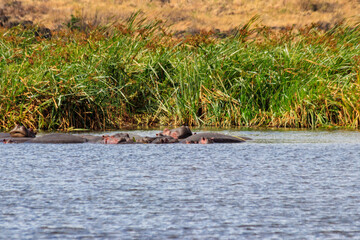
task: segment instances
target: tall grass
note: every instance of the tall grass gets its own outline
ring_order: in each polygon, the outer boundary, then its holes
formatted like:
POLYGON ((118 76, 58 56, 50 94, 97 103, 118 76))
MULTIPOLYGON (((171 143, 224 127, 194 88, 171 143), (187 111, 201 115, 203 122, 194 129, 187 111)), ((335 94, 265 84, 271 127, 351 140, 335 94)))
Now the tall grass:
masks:
POLYGON ((282 32, 274 32, 265 27, 255 27, 250 24, 239 27, 238 31, 224 39, 216 39, 210 32, 178 39, 171 36, 160 22, 149 22, 135 14, 125 23, 102 27, 90 28, 85 31, 71 29, 55 32, 51 40, 34 37, 34 30, 20 28, 0 29, 0 127, 8 128, 18 121, 30 127, 42 129, 61 129, 84 128, 93 130, 116 128, 129 124, 150 125, 154 124, 228 126, 254 126, 299 127, 311 128, 333 126, 358 128, 360 123, 360 27, 340 24, 326 32, 320 31, 315 25, 299 30, 290 29, 282 32))

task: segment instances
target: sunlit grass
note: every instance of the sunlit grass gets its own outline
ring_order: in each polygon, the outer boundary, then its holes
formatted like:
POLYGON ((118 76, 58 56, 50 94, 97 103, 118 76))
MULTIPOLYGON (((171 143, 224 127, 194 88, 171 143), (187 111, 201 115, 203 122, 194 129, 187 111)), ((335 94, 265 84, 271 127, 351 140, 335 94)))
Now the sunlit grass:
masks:
POLYGON ((240 27, 238 32, 224 39, 216 39, 213 35, 205 33, 180 39, 173 39, 160 22, 149 22, 135 14, 126 23, 89 29, 82 31, 71 29, 55 32, 52 39, 43 39, 34 36, 33 29, 2 29, 0 35, 0 127, 9 128, 16 122, 25 124, 29 127, 44 129, 103 129, 116 128, 129 124, 145 125, 160 124, 207 126, 247 126, 302 127, 311 128, 336 126, 358 128, 360 123, 360 25, 350 26, 341 24, 326 32, 320 31, 314 26, 295 31, 273 32, 266 28, 252 27, 251 23, 240 27))

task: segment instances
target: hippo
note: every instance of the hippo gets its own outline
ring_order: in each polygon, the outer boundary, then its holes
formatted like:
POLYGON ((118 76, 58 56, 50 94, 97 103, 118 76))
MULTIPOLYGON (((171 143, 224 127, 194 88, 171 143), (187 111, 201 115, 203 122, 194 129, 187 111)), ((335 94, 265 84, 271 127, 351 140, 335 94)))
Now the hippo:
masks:
POLYGON ((35 137, 36 133, 31 128, 29 129, 21 125, 16 125, 15 128, 8 133, 0 133, 0 143, 42 143, 51 143, 55 144, 64 143, 91 143, 114 144, 142 144, 146 143, 157 144, 178 143, 197 144, 226 143, 240 143, 251 138, 231 136, 219 133, 203 133, 193 134, 188 126, 182 126, 171 130, 166 128, 161 133, 157 133, 155 137, 143 137, 135 134, 127 133, 118 133, 110 136, 108 135, 101 136, 85 135, 75 135, 60 133, 47 134, 39 137, 35 137))
POLYGON ((0 138, 2 143, 6 144, 13 143, 23 143, 28 141, 33 138, 34 138, 36 133, 31 129, 27 129, 27 128, 21 125, 16 125, 14 129, 9 132, 11 133, 0 133, 0 138))
POLYGON ((171 143, 177 143, 178 141, 178 139, 171 137, 171 136, 155 134, 158 136, 154 137, 150 137, 146 136, 147 137, 142 137, 137 135, 129 134, 130 136, 130 138, 134 139, 134 142, 139 143, 150 143, 154 144, 171 143))
POLYGON ((17 124, 13 129, 9 132, 11 137, 24 137, 35 138, 36 134, 33 130, 32 128, 27 129, 25 126, 17 124))
POLYGON ((182 143, 191 144, 209 144, 214 143, 213 139, 209 138, 201 137, 198 141, 192 140, 187 140, 182 143))
POLYGON ((73 143, 71 144, 80 143, 84 143, 89 141, 85 138, 78 136, 69 134, 59 133, 51 133, 53 134, 49 134, 34 138, 26 142, 27 143, 41 143, 60 144, 66 144, 73 143))
POLYGON ((179 142, 178 139, 174 138, 170 136, 159 136, 157 137, 150 143, 155 144, 162 144, 177 143, 179 142))
POLYGON ((189 144, 190 143, 198 143, 202 144, 215 143, 240 143, 246 141, 244 140, 249 140, 249 138, 236 137, 219 133, 198 133, 181 140, 180 142, 189 144))
POLYGON ((101 141, 97 141, 97 143, 108 144, 122 144, 141 143, 150 143, 156 138, 154 137, 142 137, 138 135, 134 134, 124 133, 116 133, 118 134, 110 135, 103 135, 101 141))
POLYGON ((198 143, 201 144, 207 144, 214 143, 214 140, 211 138, 209 138, 201 137, 198 143))
POLYGON ((102 143, 103 139, 103 136, 86 135, 85 135, 76 135, 82 138, 86 139, 86 142, 93 143, 102 143))
POLYGON ((29 141, 33 138, 23 137, 7 137, 5 138, 1 138, 1 142, 5 144, 14 143, 24 143, 29 141))
POLYGON ((76 135, 83 138, 87 140, 88 143, 92 143, 111 144, 124 143, 124 140, 121 140, 121 138, 125 139, 127 143, 130 143, 137 142, 137 140, 141 140, 143 137, 137 135, 125 133, 116 133, 118 134, 110 135, 95 136, 93 135, 76 135))
POLYGON ((146 144, 151 143, 155 144, 172 143, 176 143, 179 141, 178 140, 170 136, 147 137, 142 137, 137 135, 124 133, 119 133, 110 136, 106 135, 102 137, 102 141, 97 143, 110 144, 128 144, 135 143, 140 144, 138 143, 146 144))
POLYGON ((129 144, 134 143, 134 140, 130 138, 128 134, 124 134, 124 136, 118 135, 120 134, 114 134, 116 135, 108 136, 110 135, 105 135, 102 137, 103 139, 102 143, 107 144, 129 144))
POLYGON ((183 139, 188 137, 192 135, 192 133, 189 127, 187 126, 181 126, 181 127, 169 130, 170 129, 166 128, 163 130, 164 131, 155 135, 159 137, 164 136, 170 136, 174 138, 175 139, 183 139))

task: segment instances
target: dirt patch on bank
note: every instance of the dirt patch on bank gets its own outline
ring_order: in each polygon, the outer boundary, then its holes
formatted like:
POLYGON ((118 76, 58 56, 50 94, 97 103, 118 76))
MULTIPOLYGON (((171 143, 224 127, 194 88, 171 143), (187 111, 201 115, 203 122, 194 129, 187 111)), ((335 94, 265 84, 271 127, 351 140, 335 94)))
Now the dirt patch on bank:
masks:
POLYGON ((255 15, 259 15, 261 23, 273 29, 283 29, 290 26, 301 27, 314 23, 319 23, 325 30, 344 19, 354 23, 360 21, 360 5, 358 0, 285 0, 281 1, 275 0, 261 0, 253 1, 235 0, 227 1, 205 0, 200 1, 190 0, 108 0, 101 1, 85 0, 5 0, 0 5, 0 25, 7 27, 26 22, 46 27, 52 30, 64 27, 74 18, 81 19, 85 25, 94 25, 107 24, 126 20, 133 12, 140 11, 150 20, 159 19, 166 21, 166 26, 170 26, 172 30, 179 33, 206 30, 225 32, 244 24, 255 15))

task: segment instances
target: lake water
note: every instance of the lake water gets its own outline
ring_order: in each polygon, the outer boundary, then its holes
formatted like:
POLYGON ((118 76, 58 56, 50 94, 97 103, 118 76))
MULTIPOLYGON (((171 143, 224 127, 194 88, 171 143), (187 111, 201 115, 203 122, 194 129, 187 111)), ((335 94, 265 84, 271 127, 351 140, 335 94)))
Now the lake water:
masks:
MULTIPOLYGON (((188 145, 184 144, 158 145, 116 145, 76 144, 63 145, 41 144, 0 144, 0 239, 360 239, 360 131, 224 131, 233 135, 252 137, 252 141, 239 144, 188 145)), ((152 136, 158 131, 134 131, 139 134, 152 136)))

